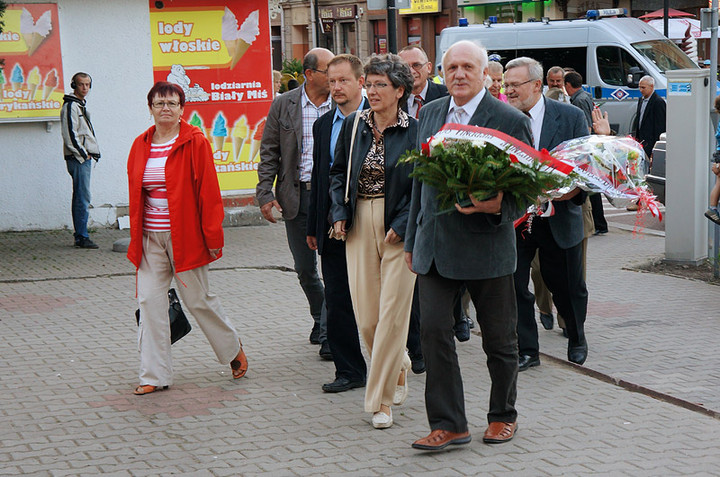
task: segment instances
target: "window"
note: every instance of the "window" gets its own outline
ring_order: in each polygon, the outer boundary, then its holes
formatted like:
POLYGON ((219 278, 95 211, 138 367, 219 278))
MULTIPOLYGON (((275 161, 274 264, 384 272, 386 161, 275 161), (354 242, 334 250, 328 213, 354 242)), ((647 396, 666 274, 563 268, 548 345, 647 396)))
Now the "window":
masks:
POLYGON ((623 48, 615 46, 602 46, 597 48, 596 52, 598 68, 601 81, 607 84, 617 86, 628 86, 628 76, 630 73, 630 68, 635 67, 643 69, 641 65, 623 48))
POLYGON ((697 69, 698 67, 691 59, 670 40, 655 40, 636 43, 632 44, 633 48, 657 66, 659 70, 663 73, 668 70, 685 69, 697 69))
POLYGON ((492 54, 496 54, 500 55, 502 64, 506 65, 508 61, 518 57, 526 56, 535 59, 541 63, 546 74, 548 69, 554 66, 559 66, 565 68, 572 68, 580 74, 586 81, 586 64, 587 48, 583 47, 565 47, 561 48, 535 49, 505 50, 488 50, 488 55, 492 54))

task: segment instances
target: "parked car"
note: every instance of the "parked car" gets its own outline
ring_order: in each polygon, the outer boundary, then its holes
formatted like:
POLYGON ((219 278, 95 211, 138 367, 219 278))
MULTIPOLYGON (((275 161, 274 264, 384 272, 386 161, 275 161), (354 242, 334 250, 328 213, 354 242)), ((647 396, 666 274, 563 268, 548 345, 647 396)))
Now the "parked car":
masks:
POLYGON ((658 201, 665 204, 666 161, 666 133, 662 133, 659 139, 655 144, 653 149, 649 172, 646 176, 646 181, 656 196, 658 201))

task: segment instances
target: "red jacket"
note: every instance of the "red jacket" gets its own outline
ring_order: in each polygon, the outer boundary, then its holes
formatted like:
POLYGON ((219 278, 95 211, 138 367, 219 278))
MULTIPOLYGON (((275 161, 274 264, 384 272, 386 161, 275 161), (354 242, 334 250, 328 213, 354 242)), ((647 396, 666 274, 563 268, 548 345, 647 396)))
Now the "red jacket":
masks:
MULTIPOLYGON (((210 144, 200 129, 181 120, 179 135, 167 159, 165 170, 167 194, 171 228, 171 237, 176 273, 182 272, 206 265, 214 260, 209 253, 209 249, 220 249, 225 245, 222 226, 224 210, 210 144)), ((155 128, 153 126, 134 140, 128 159, 127 166, 129 189, 129 204, 131 239, 127 257, 138 268, 142 258, 145 192, 141 184, 155 128)))

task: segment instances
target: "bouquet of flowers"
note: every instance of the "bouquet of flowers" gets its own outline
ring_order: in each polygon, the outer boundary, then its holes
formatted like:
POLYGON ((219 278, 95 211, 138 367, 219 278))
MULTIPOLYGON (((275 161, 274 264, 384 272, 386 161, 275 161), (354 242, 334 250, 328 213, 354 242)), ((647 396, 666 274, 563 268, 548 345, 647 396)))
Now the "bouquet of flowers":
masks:
POLYGON ((416 165, 411 176, 435 188, 442 213, 455 210, 454 203, 466 206, 471 204, 470 195, 477 200, 486 200, 496 195, 501 190, 510 195, 520 204, 531 204, 536 202, 538 197, 546 195, 547 191, 569 187, 572 182, 571 167, 565 167, 563 172, 548 165, 555 161, 546 152, 534 160, 530 155, 532 148, 498 131, 454 124, 448 124, 422 147, 421 151, 409 151, 399 161, 416 165))
MULTIPOLYGON (((562 143, 549 153, 545 150, 539 151, 499 131, 471 126, 447 124, 418 151, 407 152, 401 161, 415 163, 412 176, 436 189, 442 213, 454 210, 455 203, 465 206, 470 205, 470 195, 479 200, 489 199, 501 190, 511 195, 520 203, 530 204, 529 214, 539 213, 542 209, 541 205, 578 187, 587 191, 603 193, 614 207, 623 207, 635 202, 640 206, 638 214, 648 208, 654 216, 661 217, 657 203, 644 180, 647 169, 647 162, 642 147, 631 137, 589 136, 573 139, 562 143)), ((551 206, 542 215, 553 214, 551 206)))

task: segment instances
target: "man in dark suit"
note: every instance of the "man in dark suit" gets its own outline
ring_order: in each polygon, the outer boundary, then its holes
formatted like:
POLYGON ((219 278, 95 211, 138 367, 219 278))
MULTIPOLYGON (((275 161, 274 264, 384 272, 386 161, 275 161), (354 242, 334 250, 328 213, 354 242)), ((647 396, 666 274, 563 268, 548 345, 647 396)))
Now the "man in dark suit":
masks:
POLYGON ((435 83, 429 80, 432 74, 432 65, 423 49, 417 46, 410 45, 402 49, 398 54, 410 67, 414 82, 412 91, 409 96, 406 104, 401 105, 403 110, 413 117, 418 118, 419 112, 423 105, 436 99, 447 96, 448 92, 445 85, 435 83))
POLYGON ((639 82, 639 89, 642 96, 638 102, 636 117, 633 122, 632 132, 636 140, 641 143, 648 159, 651 157, 653 147, 662 133, 666 131, 666 102, 654 92, 654 79, 650 76, 644 76, 639 82))
MULTIPOLYGON (((582 242, 584 236, 581 206, 587 196, 578 187, 548 204, 555 212, 548 217, 532 216, 528 225, 519 225, 517 229, 517 269, 514 275, 518 314, 519 371, 540 365, 537 327, 534 310, 534 296, 529 290, 530 265, 534 255, 538 253, 543 280, 552 294, 558 313, 564 317, 568 339, 568 360, 581 365, 587 357, 587 345, 584 333, 584 327, 587 305, 587 291, 583 277, 582 242)), ((535 148, 550 150, 565 140, 588 135, 588 126, 584 114, 579 108, 546 98, 542 94, 542 66, 535 60, 524 56, 512 60, 506 65, 505 89, 509 104, 530 116, 535 148)))
POLYGON ((348 282, 345 241, 328 238, 330 201, 329 192, 329 173, 334 157, 335 148, 342 124, 346 116, 355 111, 365 109, 368 105, 362 94, 364 80, 361 60, 355 56, 342 54, 333 58, 327 65, 330 93, 336 106, 332 110, 316 120, 313 126, 314 144, 311 197, 309 207, 307 227, 307 244, 311 250, 317 250, 320 255, 325 288, 325 301, 327 312, 327 340, 336 367, 335 380, 322 386, 324 392, 341 392, 366 385, 366 364, 361 351, 357 326, 353 310, 348 282))
MULTIPOLYGON (((506 442, 515 435, 517 414, 515 407, 517 376, 517 316, 512 274, 515 268, 515 235, 512 222, 524 212, 526 204, 519 204, 500 190, 495 198, 480 202, 472 198, 472 205, 467 207, 456 205, 457 211, 438 215, 437 190, 415 179, 405 242, 406 262, 418 274, 422 327, 421 334, 427 372, 425 398, 431 434, 413 443, 415 449, 434 450, 471 442, 464 406, 463 385, 453 335, 454 320, 452 310, 458 291, 465 284, 479 313, 477 317, 483 339, 483 346, 492 383, 488 416, 489 425, 482 439, 488 443, 506 442)), ((424 105, 419 118, 418 143, 424 143, 446 123, 468 124, 499 130, 529 144, 531 137, 528 117, 493 97, 484 87, 488 61, 486 50, 473 42, 460 41, 450 47, 443 58, 443 69, 450 96, 424 105)))
POLYGON ((323 285, 318 275, 316 253, 308 248, 306 243, 308 206, 310 200, 313 153, 312 125, 315 120, 330 110, 332 106, 327 77, 327 65, 334 55, 328 49, 316 48, 309 51, 303 59, 305 82, 301 87, 281 95, 274 100, 268 113, 265 127, 261 141, 256 198, 265 219, 272 223, 276 222, 271 209, 275 208, 283 215, 289 247, 294 259, 294 266, 300 284, 307 298, 314 323, 309 342, 321 345, 321 354, 329 355, 330 351, 326 342, 326 317, 323 285), (275 191, 273 195, 273 186, 276 180, 275 191))

